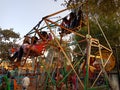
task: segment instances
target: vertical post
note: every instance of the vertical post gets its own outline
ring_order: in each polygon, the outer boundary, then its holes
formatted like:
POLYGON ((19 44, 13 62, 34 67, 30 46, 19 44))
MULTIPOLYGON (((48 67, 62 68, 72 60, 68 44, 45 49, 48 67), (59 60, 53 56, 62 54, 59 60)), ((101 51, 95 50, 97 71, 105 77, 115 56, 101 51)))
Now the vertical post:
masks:
POLYGON ((85 81, 85 85, 84 90, 87 90, 88 88, 88 83, 89 85, 88 81, 89 83, 89 69, 90 59, 91 47, 91 37, 88 33, 86 36, 87 42, 87 53, 86 51, 87 55, 86 66, 86 72, 85 81))
MULTIPOLYGON (((116 46, 115 48, 116 56, 116 63, 118 76, 118 82, 120 85, 120 73, 119 69, 120 69, 119 65, 118 52, 118 47, 120 46, 116 46)), ((119 84, 119 88, 120 90, 120 86, 119 84)))

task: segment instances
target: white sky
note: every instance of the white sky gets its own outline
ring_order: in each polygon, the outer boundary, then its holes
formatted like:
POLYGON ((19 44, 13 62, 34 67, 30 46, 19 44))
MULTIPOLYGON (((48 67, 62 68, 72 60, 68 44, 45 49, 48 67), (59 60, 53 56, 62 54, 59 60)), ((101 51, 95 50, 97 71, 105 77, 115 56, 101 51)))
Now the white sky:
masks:
POLYGON ((3 29, 8 29, 13 28, 15 33, 20 33, 21 37, 28 33, 42 18, 43 17, 53 13, 60 10, 65 9, 63 8, 65 7, 61 6, 61 3, 65 0, 59 0, 56 2, 53 1, 55 0, 0 0, 0 27, 3 29))

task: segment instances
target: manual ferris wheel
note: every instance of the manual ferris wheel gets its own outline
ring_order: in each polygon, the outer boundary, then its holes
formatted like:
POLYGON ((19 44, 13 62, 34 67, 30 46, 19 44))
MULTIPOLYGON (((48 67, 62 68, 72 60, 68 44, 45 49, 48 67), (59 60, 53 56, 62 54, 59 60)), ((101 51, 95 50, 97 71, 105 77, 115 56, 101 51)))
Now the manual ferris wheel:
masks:
MULTIPOLYGON (((84 90, 102 88, 112 88, 112 86, 109 80, 108 76, 108 72, 109 72, 114 68, 115 64, 115 58, 114 58, 112 49, 105 36, 103 32, 102 33, 108 45, 108 47, 102 45, 98 39, 94 38, 90 35, 90 31, 89 24, 88 20, 83 19, 86 17, 83 14, 82 10, 79 5, 79 9, 71 12, 71 13, 63 18, 56 21, 52 19, 51 18, 59 14, 68 10, 70 9, 65 9, 54 13, 43 18, 42 19, 31 31, 26 34, 25 40, 27 40, 30 35, 35 37, 35 36, 39 37, 40 43, 36 47, 32 42, 30 47, 27 51, 26 55, 24 55, 24 60, 23 58, 20 64, 24 66, 26 63, 27 58, 32 57, 34 57, 35 61, 35 66, 34 70, 40 69, 39 78, 40 82, 38 82, 40 87, 38 88, 45 89, 52 88, 53 90, 54 86, 57 90, 63 90, 69 88, 73 88, 71 89, 77 90, 77 88, 84 90), (75 39, 74 36, 70 36, 74 39, 70 40, 70 38, 68 41, 69 35, 75 35, 80 36, 78 37, 83 38, 79 41, 77 43, 75 39), (80 33, 80 32, 83 27, 88 27, 88 31, 89 32, 84 35, 80 33), (79 60, 73 59, 73 55, 74 55, 81 58, 79 60), (74 52, 74 47, 78 47, 79 48, 78 52, 74 52), (37 52, 34 50, 30 48, 33 46, 37 48, 37 52), (84 47, 79 47, 80 43, 84 45, 84 47), (43 26, 41 26, 43 22, 44 23, 43 26)), ((95 18, 98 25, 102 32, 102 28, 101 28, 99 23, 96 18, 95 18)))

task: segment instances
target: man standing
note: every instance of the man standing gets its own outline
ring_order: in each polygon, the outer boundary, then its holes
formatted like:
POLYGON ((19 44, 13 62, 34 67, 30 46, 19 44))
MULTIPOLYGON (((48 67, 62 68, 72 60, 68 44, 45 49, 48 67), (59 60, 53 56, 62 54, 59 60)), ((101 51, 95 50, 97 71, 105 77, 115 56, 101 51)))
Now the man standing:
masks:
POLYGON ((22 90, 27 90, 27 89, 30 84, 30 77, 29 79, 28 74, 26 74, 26 75, 22 80, 22 90))

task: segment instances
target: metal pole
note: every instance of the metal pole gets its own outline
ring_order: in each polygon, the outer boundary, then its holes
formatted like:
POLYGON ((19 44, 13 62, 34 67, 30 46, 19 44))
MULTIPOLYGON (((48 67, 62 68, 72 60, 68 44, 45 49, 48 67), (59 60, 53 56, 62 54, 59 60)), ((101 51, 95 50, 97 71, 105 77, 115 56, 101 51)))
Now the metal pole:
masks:
POLYGON ((92 44, 91 40, 91 36, 88 34, 86 35, 87 43, 87 50, 86 54, 87 54, 86 67, 86 72, 85 81, 85 85, 84 90, 88 90, 89 78, 89 70, 90 62, 91 48, 91 42, 92 44))
MULTIPOLYGON (((119 69, 120 69, 119 65, 118 52, 118 46, 115 47, 116 55, 116 64, 118 76, 118 82, 120 85, 120 73, 119 69)), ((120 86, 119 84, 119 88, 120 90, 120 86)))

